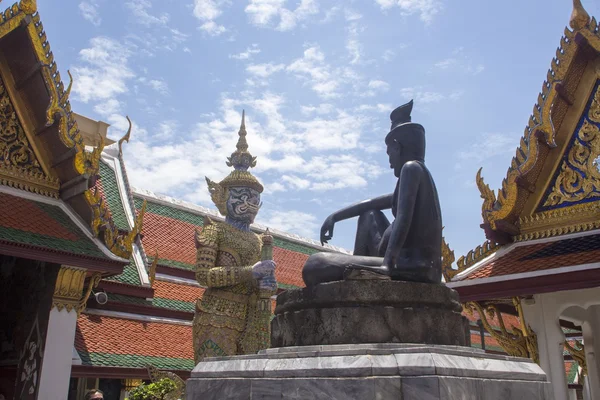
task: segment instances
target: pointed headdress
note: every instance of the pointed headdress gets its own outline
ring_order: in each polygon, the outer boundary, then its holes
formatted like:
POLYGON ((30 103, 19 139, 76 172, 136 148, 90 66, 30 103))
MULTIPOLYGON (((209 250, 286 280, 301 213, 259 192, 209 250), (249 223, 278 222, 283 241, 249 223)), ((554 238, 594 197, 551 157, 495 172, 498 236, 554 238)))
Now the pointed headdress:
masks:
MULTIPOLYGON (((411 114, 413 106, 413 99, 407 103, 398 107, 392 111, 390 115, 391 123, 391 128, 385 139, 385 143, 389 144, 394 141, 400 141, 406 144, 410 144, 411 147, 420 151, 424 152, 425 144, 425 130, 422 125, 411 121, 411 114)), ((417 158, 422 158, 425 156, 419 154, 417 158)))
POLYGON ((226 203, 228 195, 228 189, 231 187, 249 187, 261 193, 264 189, 263 185, 247 170, 256 166, 256 158, 251 155, 248 150, 248 144, 246 138, 247 133, 245 126, 245 111, 243 111, 241 125, 238 133, 239 137, 235 150, 227 160, 226 165, 235 169, 219 183, 212 181, 206 176, 206 179, 213 203, 217 206, 219 212, 223 215, 227 215, 226 203))

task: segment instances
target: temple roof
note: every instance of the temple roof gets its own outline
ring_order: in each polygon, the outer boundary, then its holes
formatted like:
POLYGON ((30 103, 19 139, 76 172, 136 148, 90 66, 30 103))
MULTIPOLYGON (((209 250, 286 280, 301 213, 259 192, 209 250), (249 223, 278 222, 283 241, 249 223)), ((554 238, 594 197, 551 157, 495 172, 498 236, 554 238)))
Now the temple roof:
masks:
POLYGON ((84 366, 145 368, 149 364, 161 369, 182 370, 190 370, 194 367, 191 323, 171 323, 164 320, 148 318, 131 319, 112 316, 84 313, 78 318, 75 340, 75 346, 84 366))
POLYGON ((592 229, 599 227, 600 209, 597 204, 600 199, 600 171, 596 160, 600 155, 600 137, 597 133, 600 123, 597 70, 600 51, 600 36, 596 20, 589 17, 578 1, 574 1, 574 10, 571 20, 571 29, 566 28, 539 95, 533 111, 501 187, 496 194, 484 182, 480 170, 477 174, 477 184, 484 202, 482 206, 483 228, 492 243, 505 244, 515 241, 546 237, 592 229))
POLYGON ((4 254, 10 254, 21 257, 24 252, 30 258, 98 270, 105 270, 111 272, 120 272, 124 260, 112 254, 98 239, 93 237, 89 229, 69 207, 59 200, 33 194, 24 195, 15 189, 0 187, 0 209, 4 210, 0 215, 0 244, 4 254))

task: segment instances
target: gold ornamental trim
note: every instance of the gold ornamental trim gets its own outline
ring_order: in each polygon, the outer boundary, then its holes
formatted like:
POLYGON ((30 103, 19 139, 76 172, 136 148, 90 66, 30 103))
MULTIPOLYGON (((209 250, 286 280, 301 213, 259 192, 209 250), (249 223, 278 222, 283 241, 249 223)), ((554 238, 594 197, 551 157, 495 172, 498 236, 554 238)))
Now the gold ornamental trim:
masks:
POLYGON ((482 245, 478 245, 475 249, 469 251, 466 256, 461 256, 458 260, 456 264, 456 269, 448 268, 443 272, 447 282, 451 281, 456 275, 463 272, 478 262, 492 254, 500 248, 501 246, 498 245, 489 241, 485 241, 482 245))
POLYGON ((519 327, 512 326, 510 331, 507 329, 503 319, 503 315, 496 304, 492 302, 483 303, 474 301, 463 304, 463 310, 473 317, 476 310, 485 329, 498 343, 508 355, 518 357, 530 358, 535 362, 539 364, 539 355, 537 341, 537 335, 525 321, 520 297, 514 297, 501 303, 512 303, 517 312, 520 323, 519 327), (498 329, 491 325, 490 320, 496 317, 499 324, 498 329))
POLYGON ((581 34, 595 50, 600 51, 600 35, 597 22, 594 18, 590 18, 579 0, 574 0, 570 24, 572 30, 565 28, 564 33, 552 62, 532 113, 506 176, 503 180, 500 188, 496 194, 485 184, 481 175, 481 170, 477 173, 476 182, 483 199, 482 212, 483 221, 488 224, 493 231, 497 229, 497 223, 511 215, 517 204, 519 188, 519 180, 533 170, 538 159, 541 144, 555 148, 555 129, 551 114, 558 92, 558 86, 564 80, 573 61, 578 46, 574 41, 576 33, 581 34))
POLYGON ((126 233, 120 232, 112 219, 110 211, 104 200, 100 194, 97 187, 93 189, 87 189, 84 193, 86 200, 92 211, 92 220, 91 224, 92 232, 95 237, 100 237, 112 253, 118 256, 126 259, 130 259, 133 249, 133 243, 142 230, 144 217, 147 205, 145 199, 141 209, 135 219, 134 226, 130 232, 126 233))
POLYGON ((585 348, 584 344, 574 339, 575 346, 571 346, 568 339, 566 339, 564 345, 565 350, 571 355, 574 360, 578 363, 582 370, 581 372, 581 376, 588 376, 588 369, 587 365, 585 352, 585 348))
POLYGON ((92 291, 98 284, 101 279, 100 273, 94 274, 89 280, 87 289, 84 294, 84 285, 87 274, 87 270, 68 266, 61 266, 58 274, 53 297, 52 308, 56 307, 59 312, 65 309, 69 312, 75 310, 78 315, 85 309, 87 301, 92 291))
POLYGON ((600 202, 590 202, 543 212, 535 214, 531 216, 523 217, 519 220, 521 234, 514 239, 517 241, 524 241, 528 240, 552 237, 570 233, 583 232, 600 228, 600 202))
POLYGON ((82 296, 85 278, 87 274, 87 270, 78 268, 62 266, 59 271, 55 287, 53 299, 53 307, 56 307, 61 312, 64 308, 69 312, 74 309, 77 310, 82 296))

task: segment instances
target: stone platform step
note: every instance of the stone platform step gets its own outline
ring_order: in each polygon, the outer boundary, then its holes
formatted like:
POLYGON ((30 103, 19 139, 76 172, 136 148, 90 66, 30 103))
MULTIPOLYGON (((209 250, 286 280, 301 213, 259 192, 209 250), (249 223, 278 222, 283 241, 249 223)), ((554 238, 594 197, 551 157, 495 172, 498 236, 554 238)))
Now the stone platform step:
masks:
POLYGON ((242 399, 259 399, 270 400, 281 399, 384 400, 393 399, 404 400, 471 399, 502 400, 507 399, 548 400, 552 399, 546 376, 539 366, 528 359, 488 354, 478 349, 459 346, 396 344, 358 344, 354 345, 328 345, 293 347, 269 349, 256 355, 212 358, 198 364, 187 382, 186 398, 207 400, 242 399))

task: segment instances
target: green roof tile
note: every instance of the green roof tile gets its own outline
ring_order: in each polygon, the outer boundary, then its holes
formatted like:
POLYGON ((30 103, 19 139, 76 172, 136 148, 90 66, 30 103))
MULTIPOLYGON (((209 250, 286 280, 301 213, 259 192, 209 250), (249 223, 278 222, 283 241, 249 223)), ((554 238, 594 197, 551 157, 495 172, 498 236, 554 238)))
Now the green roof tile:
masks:
POLYGON ((171 309, 180 311, 191 312, 193 313, 195 310, 195 302, 185 302, 185 301, 169 299, 154 297, 152 302, 154 306, 158 307, 171 309))
POLYGON ((117 227, 122 230, 128 231, 131 229, 127 221, 127 217, 125 211, 119 192, 118 184, 116 178, 115 173, 103 160, 100 163, 99 173, 101 178, 100 181, 105 197, 107 203, 111 213, 113 221, 117 227))
MULTIPOLYGON (((193 264, 189 264, 177 261, 161 258, 159 256, 158 264, 160 265, 189 270, 195 270, 195 266, 193 264)), ((154 257, 148 257, 148 264, 152 264, 154 257)))
POLYGON ((90 238, 86 236, 65 212, 58 206, 21 198, 9 195, 2 195, 2 206, 12 210, 13 214, 6 214, 0 220, 0 240, 36 246, 76 254, 104 258, 108 258, 90 238), (59 237, 58 227, 63 228, 70 233, 71 237, 59 237), (22 219, 17 222, 10 222, 16 215, 22 215, 22 219), (49 236, 48 231, 54 231, 56 236, 49 236), (39 226, 40 232, 32 231, 39 226), (17 229, 19 225, 23 225, 23 229, 17 229), (53 229, 52 224, 58 224, 53 229), (28 217, 32 221, 25 221, 28 217), (24 209, 20 207, 30 207, 24 209))
POLYGON ((137 297, 111 293, 107 293, 109 301, 130 304, 143 305, 152 306, 152 301, 144 298, 137 297))
POLYGON ((89 353, 84 351, 78 350, 83 365, 92 366, 106 366, 117 367, 140 368, 146 368, 148 364, 152 365, 160 369, 183 370, 191 370, 195 367, 194 360, 190 359, 149 356, 122 354, 98 353, 89 353))
POLYGON ((119 282, 128 284, 133 285, 141 285, 141 283, 137 269, 133 257, 130 260, 129 264, 124 267, 122 274, 115 276, 107 278, 107 280, 119 282))
POLYGON ((323 251, 318 249, 293 242, 278 237, 274 237, 274 245, 281 248, 292 251, 302 253, 307 255, 311 255, 323 251))
MULTIPOLYGON (((147 204, 146 212, 148 212, 166 217, 175 219, 198 226, 202 226, 204 221, 203 216, 190 212, 186 211, 173 207, 157 203, 151 202, 153 201, 148 199, 147 204)), ((134 201, 136 209, 141 209, 142 205, 144 199, 138 197, 134 197, 134 201)))

